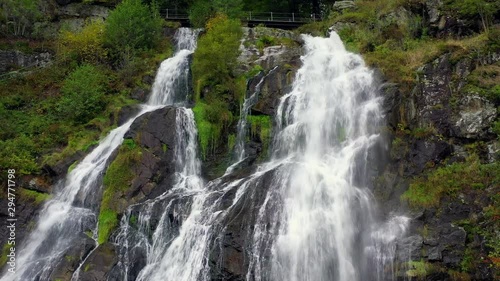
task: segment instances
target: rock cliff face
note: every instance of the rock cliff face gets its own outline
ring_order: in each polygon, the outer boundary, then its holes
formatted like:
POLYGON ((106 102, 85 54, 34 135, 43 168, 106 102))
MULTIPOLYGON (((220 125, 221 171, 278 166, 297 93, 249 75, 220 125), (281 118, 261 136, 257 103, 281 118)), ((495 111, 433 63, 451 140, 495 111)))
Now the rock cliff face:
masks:
MULTIPOLYGON (((493 198, 500 190, 498 182, 492 181, 484 189, 467 187, 457 193, 446 194, 436 206, 401 206, 400 196, 408 189, 409 184, 414 179, 432 174, 437 167, 463 160, 471 154, 479 154, 482 163, 497 162, 499 154, 487 148, 498 146, 498 137, 491 130, 493 123, 498 117, 497 104, 492 101, 469 90, 466 85, 471 74, 483 61, 495 66, 498 62, 498 54, 492 54, 472 60, 468 57, 452 64, 448 53, 421 67, 417 84, 411 93, 393 93, 398 91, 389 85, 384 89, 388 99, 388 124, 394 128, 395 134, 391 150, 391 160, 384 173, 380 177, 375 193, 382 202, 389 202, 387 212, 394 210, 399 204, 401 209, 407 209, 413 217, 409 233, 398 243, 398 259, 402 264, 409 260, 417 262, 428 269, 423 276, 414 276, 428 280, 457 280, 453 278, 472 278, 469 280, 494 280, 497 276, 488 255, 492 248, 486 240, 493 238, 486 236, 499 234, 477 231, 482 227, 488 228, 498 224, 495 220, 488 219, 487 209, 496 204, 493 198)), ((399 273, 402 279, 416 273, 413 267, 402 269, 399 273)), ((450 180, 446 174, 442 174, 442 180, 446 182, 450 180)), ((481 176, 475 175, 479 183, 481 176)))

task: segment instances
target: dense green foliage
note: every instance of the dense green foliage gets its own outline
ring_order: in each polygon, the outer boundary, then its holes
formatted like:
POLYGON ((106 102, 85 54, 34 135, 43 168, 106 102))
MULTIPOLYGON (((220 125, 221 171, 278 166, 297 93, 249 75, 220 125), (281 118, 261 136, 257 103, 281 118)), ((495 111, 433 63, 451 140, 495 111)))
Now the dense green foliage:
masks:
POLYGON ((192 65, 193 79, 195 86, 197 105, 194 110, 197 122, 202 153, 205 157, 209 151, 213 151, 220 141, 221 132, 233 122, 234 113, 238 113, 239 104, 245 89, 245 82, 244 78, 236 77, 234 72, 237 65, 238 49, 242 32, 239 21, 230 19, 223 15, 219 15, 208 21, 206 28, 207 32, 199 39, 197 51, 195 51, 192 65))
POLYGON ((110 14, 106 22, 105 35, 105 45, 111 50, 113 54, 119 56, 127 61, 139 51, 153 48, 160 42, 162 21, 157 10, 151 8, 141 2, 141 0, 123 0, 110 14))
POLYGON ((108 91, 108 80, 105 74, 98 68, 91 65, 82 65, 73 71, 64 81, 61 90, 63 95, 61 100, 58 104, 57 109, 62 117, 68 118, 79 124, 86 123, 103 110, 106 104, 105 103, 104 94, 108 91))
MULTIPOLYGON (((28 54, 42 50, 55 52, 55 61, 50 65, 42 69, 32 69, 28 72, 17 74, 16 72, 0 77, 0 117, 4 121, 0 125, 0 144, 3 148, 0 152, 0 167, 5 168, 14 167, 22 174, 36 174, 44 164, 55 165, 59 161, 80 151, 84 152, 97 143, 99 139, 114 126, 115 117, 120 108, 137 102, 129 98, 130 92, 136 87, 147 88, 143 78, 147 75, 153 75, 159 63, 172 54, 172 45, 167 38, 159 42, 152 39, 153 35, 131 33, 126 35, 144 36, 155 41, 139 46, 137 50, 127 54, 127 64, 124 64, 121 45, 106 45, 106 28, 116 26, 124 17, 118 13, 113 24, 109 25, 107 21, 88 21, 81 30, 71 31, 65 28, 60 31, 56 41, 36 41, 21 39, 0 41, 0 49, 15 49, 28 54)), ((143 22, 137 20, 155 21, 155 27, 160 21, 148 7, 135 1, 123 3, 137 9, 125 9, 121 8, 121 12, 130 11, 134 15, 141 12, 144 17, 134 18, 134 23, 142 26, 143 22)))

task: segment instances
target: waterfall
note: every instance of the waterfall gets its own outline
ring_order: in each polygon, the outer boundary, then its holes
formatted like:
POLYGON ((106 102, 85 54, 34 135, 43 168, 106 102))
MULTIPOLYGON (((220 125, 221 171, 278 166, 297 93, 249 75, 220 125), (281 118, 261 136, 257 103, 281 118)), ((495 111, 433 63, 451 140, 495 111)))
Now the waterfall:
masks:
MULTIPOLYGON (((359 56, 346 51, 337 34, 333 33, 330 38, 304 37, 307 53, 302 57, 303 65, 298 72, 292 91, 281 99, 277 114, 272 160, 257 167, 254 173, 237 179, 231 178, 232 168, 228 169, 223 177, 202 185, 197 169, 185 170, 186 166, 197 167, 197 160, 186 155, 177 160, 178 178, 192 177, 192 182, 177 180, 172 189, 157 198, 131 206, 122 221, 120 233, 115 242, 120 245, 119 280, 190 281, 227 280, 213 275, 224 258, 219 255, 235 218, 241 215, 246 232, 239 266, 248 268, 241 278, 266 281, 321 281, 392 280, 395 241, 406 229, 408 218, 394 216, 385 223, 378 217, 374 199, 368 188, 370 174, 369 159, 373 148, 380 139, 378 132, 382 118, 380 110, 381 99, 377 95, 371 72, 359 56), (134 228, 129 222, 132 214, 139 219, 134 228), (152 217, 155 212, 160 219, 153 225, 152 217)), ((244 142, 247 131, 245 121, 250 108, 255 102, 265 77, 261 77, 253 92, 244 102, 238 127, 238 142, 236 164, 245 157, 244 142)), ((183 141, 189 147, 195 136, 189 133, 183 141)), ((192 126, 183 122, 187 128, 192 126)))
POLYGON ((389 280, 393 277, 385 273, 392 264, 395 240, 404 233, 408 220, 403 217, 394 217, 390 223, 383 224, 379 222, 373 196, 367 187, 370 177, 368 162, 372 148, 379 140, 378 128, 381 124, 380 97, 377 96, 372 73, 365 65, 361 57, 346 51, 336 32, 328 38, 303 36, 307 53, 302 57, 303 66, 299 69, 291 92, 282 98, 277 111, 272 160, 263 169, 277 169, 272 183, 272 187, 260 209, 252 237, 252 253, 246 278, 250 280, 324 281, 389 280))
MULTIPOLYGON (((119 127, 111 131, 105 138, 100 141, 98 146, 89 154, 67 175, 65 179, 55 186, 56 191, 52 199, 45 203, 33 230, 23 243, 17 259, 17 270, 15 274, 6 273, 1 280, 48 280, 52 271, 59 261, 63 259, 66 252, 79 243, 89 230, 95 232, 97 225, 96 218, 99 206, 100 198, 96 194, 101 194, 102 178, 111 155, 121 144, 124 136, 135 119, 143 114, 174 103, 178 101, 174 89, 183 83, 187 86, 188 76, 188 57, 194 51, 198 31, 182 28, 176 33, 177 49, 175 56, 164 61, 158 71, 150 98, 146 104, 141 105, 140 112, 119 127)), ((186 153, 194 153, 193 148, 189 147, 186 153)), ((191 116, 192 121, 192 113, 187 112, 184 116, 191 116)))

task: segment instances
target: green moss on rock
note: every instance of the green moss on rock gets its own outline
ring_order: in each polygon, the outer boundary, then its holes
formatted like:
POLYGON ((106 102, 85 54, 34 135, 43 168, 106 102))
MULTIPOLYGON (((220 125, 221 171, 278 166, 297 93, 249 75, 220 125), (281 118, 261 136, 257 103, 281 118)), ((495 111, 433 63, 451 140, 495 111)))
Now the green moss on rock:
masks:
POLYGON ((134 141, 130 139, 128 139, 120 146, 118 154, 115 159, 110 165, 107 170, 103 180, 104 186, 104 190, 100 209, 98 225, 98 243, 101 244, 107 241, 113 230, 118 226, 119 222, 120 200, 127 189, 130 185, 134 177, 133 166, 140 161, 142 154, 142 149, 136 145, 134 141))

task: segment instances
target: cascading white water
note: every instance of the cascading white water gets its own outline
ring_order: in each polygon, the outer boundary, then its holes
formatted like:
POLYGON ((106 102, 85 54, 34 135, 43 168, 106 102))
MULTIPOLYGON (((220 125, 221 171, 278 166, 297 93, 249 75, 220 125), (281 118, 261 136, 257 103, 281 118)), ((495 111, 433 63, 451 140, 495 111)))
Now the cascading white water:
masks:
POLYGON ((168 59, 163 62, 156 76, 153 91, 147 104, 141 106, 141 111, 125 123, 108 134, 91 153, 84 158, 66 177, 64 181, 56 186, 57 191, 52 199, 47 202, 40 213, 36 226, 29 236, 22 244, 17 261, 17 270, 15 274, 7 273, 0 279, 5 281, 16 280, 48 280, 57 262, 64 258, 64 254, 78 243, 79 237, 87 230, 96 229, 96 215, 99 199, 95 195, 102 185, 102 178, 109 158, 115 149, 122 143, 124 135, 128 130, 135 119, 143 114, 176 102, 173 89, 179 84, 179 80, 188 81, 188 56, 195 50, 198 31, 181 28, 176 35, 178 50, 174 57, 168 59))
MULTIPOLYGON (((245 280, 286 281, 324 281, 391 280, 390 271, 394 256, 395 240, 404 233, 408 220, 403 217, 393 217, 386 223, 379 223, 371 194, 364 184, 368 181, 368 156, 373 145, 379 140, 378 127, 381 119, 379 107, 380 99, 376 94, 371 72, 357 55, 347 52, 336 33, 329 38, 319 38, 304 36, 306 51, 292 91, 282 98, 277 115, 272 160, 258 167, 255 173, 236 180, 229 178, 232 170, 228 169, 225 176, 202 186, 197 169, 184 170, 184 166, 197 167, 195 155, 184 155, 177 159, 177 179, 191 177, 194 181, 177 180, 172 189, 159 197, 130 207, 127 215, 123 218, 116 244, 122 245, 119 268, 124 274, 120 280, 179 281, 213 281, 212 271, 220 258, 210 259, 216 249, 220 249, 231 221, 240 213, 242 206, 256 206, 257 214, 248 213, 248 236, 244 256, 249 262, 245 280), (142 266, 134 267, 140 259, 139 249, 145 249, 145 260, 142 266), (160 210, 160 218, 156 225, 151 225, 155 210, 160 210), (132 212, 138 217, 137 226, 133 227, 129 223, 132 212)), ((257 88, 253 95, 246 100, 241 119, 245 118, 258 92, 257 88)), ((246 132, 244 121, 239 123, 239 131, 244 141, 246 132)), ((183 141, 189 147, 196 135, 188 134, 183 141)), ((241 161, 245 153, 241 145, 236 161, 241 161)), ((190 129, 189 121, 182 126, 190 129)))
POLYGON ((306 54, 302 57, 303 65, 297 74, 292 91, 281 99, 276 120, 277 124, 273 160, 267 165, 280 166, 273 183, 274 191, 269 192, 260 212, 253 236, 253 255, 247 276, 247 280, 328 281, 385 280, 391 278, 382 274, 377 276, 372 272, 393 262, 389 245, 393 245, 396 238, 404 232, 407 219, 398 216, 398 224, 386 224, 386 228, 376 228, 376 212, 371 194, 364 185, 368 182, 367 161, 370 148, 379 140, 378 129, 381 119, 379 100, 374 89, 372 74, 358 55, 347 52, 337 34, 333 32, 329 38, 304 36, 306 54), (261 253, 254 253, 270 247, 270 261, 263 259, 261 253), (273 213, 269 209, 279 211, 273 213))

